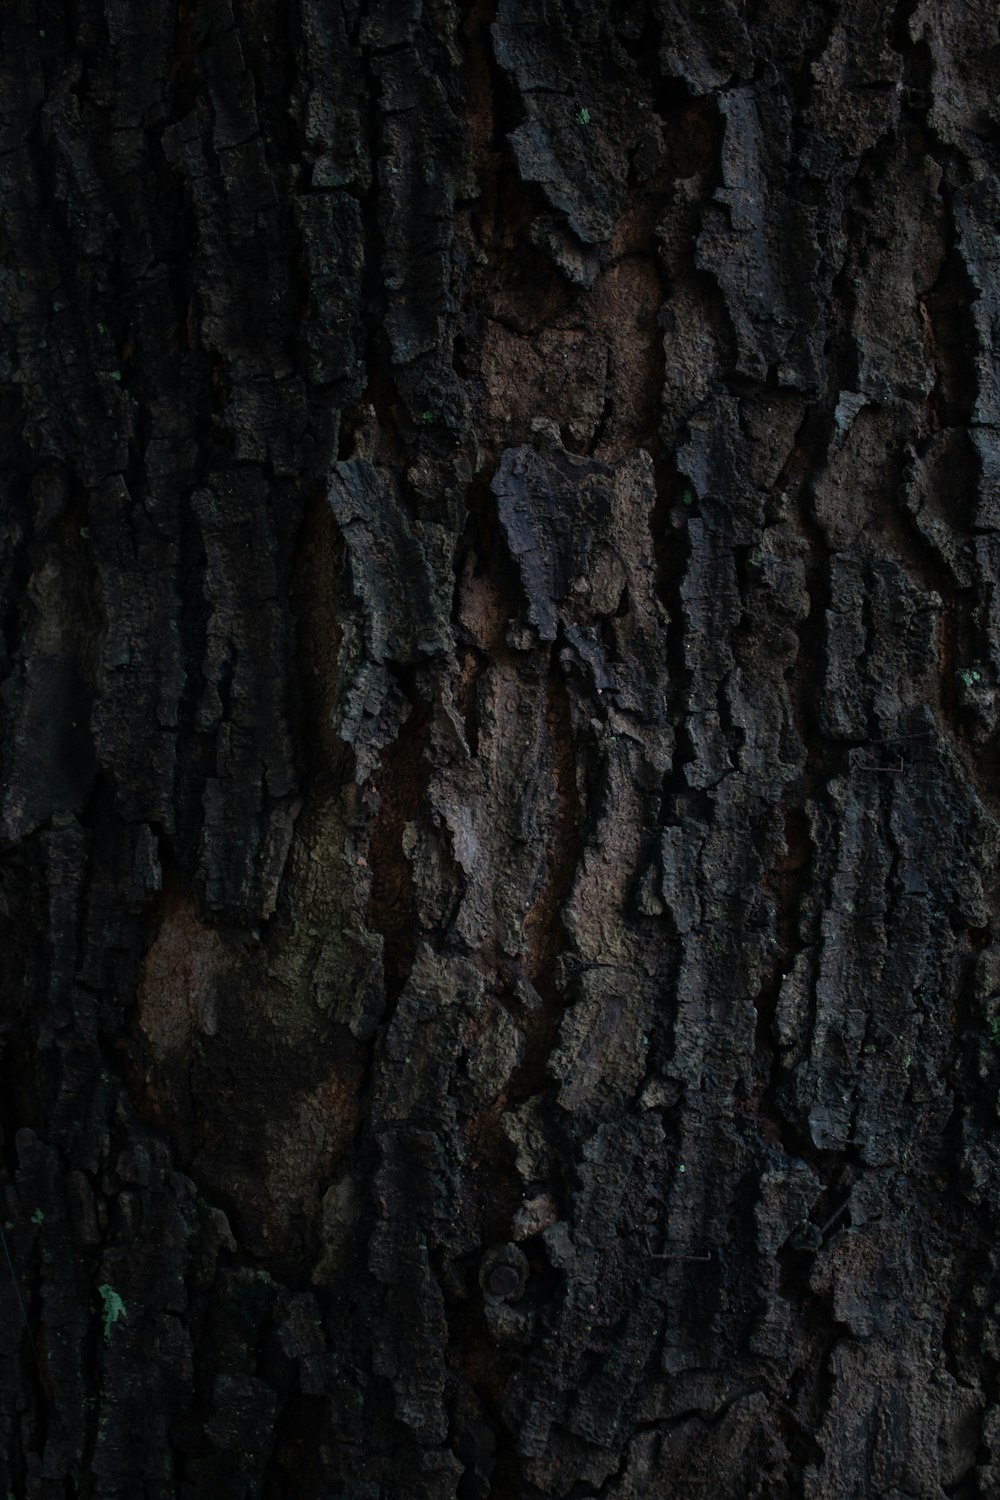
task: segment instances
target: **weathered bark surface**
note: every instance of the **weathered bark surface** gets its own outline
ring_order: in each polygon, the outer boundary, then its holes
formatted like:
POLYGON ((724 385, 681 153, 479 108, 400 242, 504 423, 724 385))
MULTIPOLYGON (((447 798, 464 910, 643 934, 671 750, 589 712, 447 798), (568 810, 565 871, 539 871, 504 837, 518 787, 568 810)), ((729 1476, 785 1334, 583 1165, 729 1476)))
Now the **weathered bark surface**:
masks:
POLYGON ((14 1496, 653 1500, 668 1496, 943 1497, 999 1494, 1000 794, 999 28, 992 0, 844 0, 431 3, 81 0, 72 6, 11 2, 0 17, 1 579, 2 1219, 11 1263, 0 1280, 3 1489, 14 1496))

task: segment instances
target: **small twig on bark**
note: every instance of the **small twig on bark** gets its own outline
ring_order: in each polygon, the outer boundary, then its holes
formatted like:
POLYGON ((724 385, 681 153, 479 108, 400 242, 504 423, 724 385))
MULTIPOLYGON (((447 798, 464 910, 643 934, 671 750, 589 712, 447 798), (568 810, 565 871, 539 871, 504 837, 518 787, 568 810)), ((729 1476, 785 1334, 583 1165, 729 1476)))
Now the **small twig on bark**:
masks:
POLYGON ((0 1225, 0 1237, 24 1328, 28 1339, 39 1375, 43 1381, 45 1379, 30 1323, 18 1280, 8 1241, 2 1225, 0 1225))
POLYGON ((675 1252, 660 1253, 651 1255, 651 1259, 656 1261, 677 1260, 700 1262, 709 1262, 713 1258, 710 1250, 702 1254, 698 1254, 675 1252))
POLYGON ((851 1194, 848 1194, 848 1196, 828 1219, 819 1229, 820 1236, 824 1238, 827 1233, 843 1216, 849 1208, 851 1194))

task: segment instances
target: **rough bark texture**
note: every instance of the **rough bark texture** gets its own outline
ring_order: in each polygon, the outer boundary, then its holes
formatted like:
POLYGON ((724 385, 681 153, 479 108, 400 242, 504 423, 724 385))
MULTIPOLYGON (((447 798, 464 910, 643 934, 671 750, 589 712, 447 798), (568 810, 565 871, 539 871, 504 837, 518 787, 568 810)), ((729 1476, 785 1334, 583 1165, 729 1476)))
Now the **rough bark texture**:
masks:
POLYGON ((336 0, 10 0, 0 19, 0 445, 3 1222, 9 1262, 0 1281, 3 1490, 18 1497, 341 1497, 346 1500, 968 1497, 1000 1494, 1000 1133, 1000 793, 999 25, 993 0, 500 1, 336 0))

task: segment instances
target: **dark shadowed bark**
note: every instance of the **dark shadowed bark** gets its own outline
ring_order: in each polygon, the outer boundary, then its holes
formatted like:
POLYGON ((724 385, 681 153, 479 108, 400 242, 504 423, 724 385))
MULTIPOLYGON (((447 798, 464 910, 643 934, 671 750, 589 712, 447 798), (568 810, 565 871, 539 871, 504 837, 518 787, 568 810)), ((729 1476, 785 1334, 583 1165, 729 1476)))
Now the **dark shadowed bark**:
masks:
POLYGON ((994 0, 522 0, 289 0, 9 0, 0 18, 0 589, 3 1273, 0 1277, 2 1492, 29 1500, 308 1497, 372 1500, 963 1497, 1000 1495, 1000 887, 1000 837, 1000 32, 994 0))

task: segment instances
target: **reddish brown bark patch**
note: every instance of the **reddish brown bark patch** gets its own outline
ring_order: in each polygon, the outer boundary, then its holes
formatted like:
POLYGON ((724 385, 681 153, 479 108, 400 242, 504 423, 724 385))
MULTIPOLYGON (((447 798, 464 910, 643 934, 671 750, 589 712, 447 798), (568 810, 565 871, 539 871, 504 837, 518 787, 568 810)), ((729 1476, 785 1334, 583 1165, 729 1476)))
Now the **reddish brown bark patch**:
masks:
POLYGON ((228 955, 217 931, 198 920, 191 897, 179 893, 166 894, 160 929, 146 956, 137 998, 137 1022, 155 1058, 160 1062, 190 1044, 197 1032, 214 1035, 216 1027, 216 993, 218 978, 228 969, 228 955))

